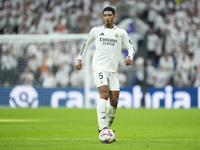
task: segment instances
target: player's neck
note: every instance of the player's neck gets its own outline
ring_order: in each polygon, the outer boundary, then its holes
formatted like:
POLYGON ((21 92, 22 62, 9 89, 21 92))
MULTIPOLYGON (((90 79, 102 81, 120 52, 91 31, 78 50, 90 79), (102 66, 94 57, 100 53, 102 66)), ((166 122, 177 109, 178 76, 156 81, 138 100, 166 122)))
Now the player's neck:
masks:
POLYGON ((114 24, 109 25, 105 24, 105 27, 111 29, 114 27, 114 24))

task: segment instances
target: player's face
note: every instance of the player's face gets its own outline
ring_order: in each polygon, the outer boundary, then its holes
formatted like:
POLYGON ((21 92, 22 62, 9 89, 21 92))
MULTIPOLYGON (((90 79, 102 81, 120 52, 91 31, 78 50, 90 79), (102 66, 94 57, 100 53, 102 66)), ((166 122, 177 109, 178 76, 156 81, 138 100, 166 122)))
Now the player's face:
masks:
POLYGON ((105 21, 105 26, 108 28, 112 28, 113 26, 114 19, 117 17, 113 15, 112 11, 104 11, 103 17, 104 23, 105 21))

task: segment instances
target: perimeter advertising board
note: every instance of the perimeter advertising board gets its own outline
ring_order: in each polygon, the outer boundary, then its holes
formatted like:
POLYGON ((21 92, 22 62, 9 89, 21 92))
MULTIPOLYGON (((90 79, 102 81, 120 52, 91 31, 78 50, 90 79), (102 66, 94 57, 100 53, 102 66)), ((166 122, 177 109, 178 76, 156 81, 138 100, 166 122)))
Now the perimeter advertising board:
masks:
MULTIPOLYGON (((9 106, 12 108, 20 107, 24 108, 29 107, 36 108, 40 106, 49 106, 53 108, 65 107, 70 108, 84 108, 85 104, 84 97, 84 88, 37 88, 29 86, 18 85, 13 88, 0 88, 0 106, 9 106)), ((167 86, 163 88, 147 88, 147 91, 145 95, 145 107, 148 108, 159 109, 157 108, 163 107, 167 109, 177 109, 181 108, 188 109, 192 107, 196 107, 200 109, 200 88, 175 88, 171 86, 167 86)), ((143 95, 142 90, 140 86, 136 86, 128 88, 121 88, 118 106, 120 108, 142 108, 142 99, 143 95)), ((89 94, 91 107, 96 107, 99 98, 99 94, 97 90, 93 89, 89 94)))

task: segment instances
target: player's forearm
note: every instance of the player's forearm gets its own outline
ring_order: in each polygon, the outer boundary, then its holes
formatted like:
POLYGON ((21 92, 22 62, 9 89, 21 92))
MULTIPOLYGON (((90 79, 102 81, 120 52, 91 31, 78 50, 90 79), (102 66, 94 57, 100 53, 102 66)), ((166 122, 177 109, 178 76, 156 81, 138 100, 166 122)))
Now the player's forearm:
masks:
POLYGON ((132 57, 131 58, 132 61, 133 59, 133 58, 136 52, 135 47, 131 47, 133 48, 129 48, 128 51, 128 56, 132 57))
POLYGON ((87 51, 89 47, 89 43, 88 45, 87 41, 85 41, 82 46, 81 50, 80 51, 80 55, 79 53, 78 59, 82 60, 83 57, 87 51))

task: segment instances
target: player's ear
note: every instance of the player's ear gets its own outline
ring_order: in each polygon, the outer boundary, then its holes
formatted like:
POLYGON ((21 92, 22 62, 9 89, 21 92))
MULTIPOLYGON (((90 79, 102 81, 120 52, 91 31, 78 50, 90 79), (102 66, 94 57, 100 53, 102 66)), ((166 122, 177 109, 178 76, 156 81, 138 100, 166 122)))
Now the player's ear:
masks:
POLYGON ((104 21, 104 14, 102 17, 104 21))

